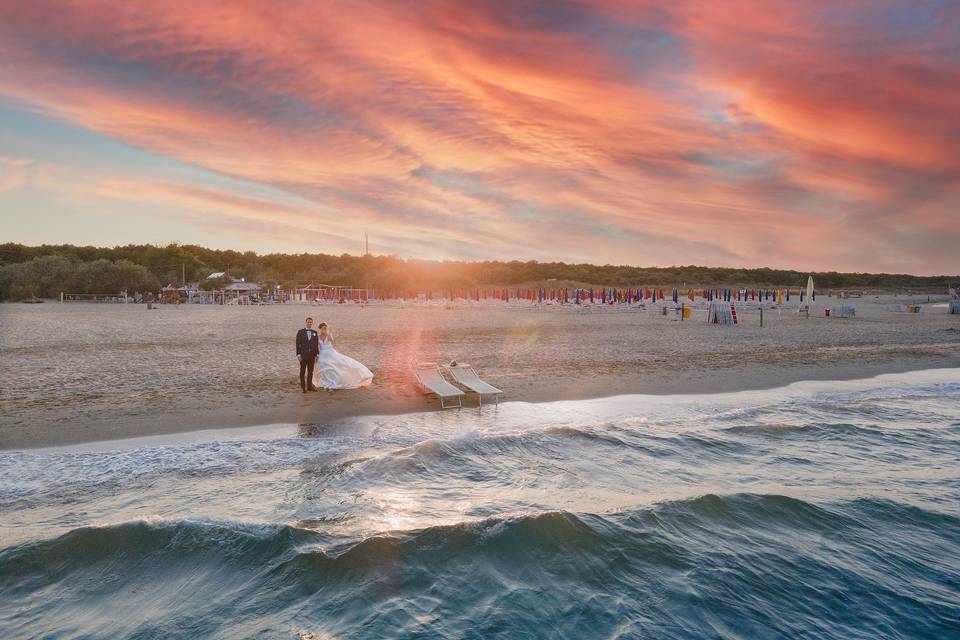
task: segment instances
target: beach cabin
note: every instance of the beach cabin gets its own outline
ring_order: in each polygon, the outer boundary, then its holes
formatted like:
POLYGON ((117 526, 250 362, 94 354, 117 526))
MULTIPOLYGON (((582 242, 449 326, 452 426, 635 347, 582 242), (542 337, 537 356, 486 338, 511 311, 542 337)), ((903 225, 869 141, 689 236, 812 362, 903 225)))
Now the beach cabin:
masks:
POLYGON ((259 302, 261 288, 259 284, 244 281, 242 279, 238 281, 236 280, 223 287, 225 304, 250 304, 259 302))

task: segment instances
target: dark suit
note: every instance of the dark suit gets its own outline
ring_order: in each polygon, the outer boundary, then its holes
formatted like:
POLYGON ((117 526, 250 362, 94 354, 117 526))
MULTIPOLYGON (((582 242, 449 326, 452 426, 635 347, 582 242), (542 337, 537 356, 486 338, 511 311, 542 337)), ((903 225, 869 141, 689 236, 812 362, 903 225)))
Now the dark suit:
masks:
POLYGON ((308 329, 304 328, 299 330, 296 337, 296 352, 300 360, 300 379, 302 390, 314 389, 313 384, 313 377, 314 365, 319 353, 319 348, 318 331, 310 329, 310 337, 307 336, 308 329))

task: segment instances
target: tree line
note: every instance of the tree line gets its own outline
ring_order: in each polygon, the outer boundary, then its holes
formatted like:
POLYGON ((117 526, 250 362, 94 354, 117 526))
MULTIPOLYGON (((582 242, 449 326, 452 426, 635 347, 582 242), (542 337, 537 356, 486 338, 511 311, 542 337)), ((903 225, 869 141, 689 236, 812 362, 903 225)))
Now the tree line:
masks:
MULTIPOLYGON (((694 288, 707 287, 804 287, 808 273, 791 270, 726 268, 697 266, 645 267, 528 261, 439 261, 404 259, 393 256, 366 256, 314 254, 264 254, 213 249, 192 245, 128 245, 109 248, 67 245, 26 246, 14 243, 0 244, 0 300, 59 297, 60 292, 113 294, 123 291, 155 291, 169 284, 204 281, 211 273, 221 272, 269 287, 281 286, 286 290, 310 284, 342 285, 397 292, 488 287, 626 287, 646 286, 694 288)), ((948 284, 959 277, 860 273, 814 272, 817 289, 911 290, 929 292, 946 291, 948 284)), ((208 282, 206 288, 222 283, 208 282)))

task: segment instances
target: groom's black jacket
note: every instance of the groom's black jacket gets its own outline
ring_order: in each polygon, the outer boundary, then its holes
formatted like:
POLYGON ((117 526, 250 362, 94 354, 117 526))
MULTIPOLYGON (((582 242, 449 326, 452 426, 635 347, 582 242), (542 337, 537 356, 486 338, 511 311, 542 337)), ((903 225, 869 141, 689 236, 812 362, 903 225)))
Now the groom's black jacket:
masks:
POLYGON ((319 352, 319 348, 318 331, 311 329, 311 339, 307 340, 307 329, 304 328, 299 330, 296 337, 296 352, 298 356, 303 356, 307 358, 311 356, 317 356, 319 352))

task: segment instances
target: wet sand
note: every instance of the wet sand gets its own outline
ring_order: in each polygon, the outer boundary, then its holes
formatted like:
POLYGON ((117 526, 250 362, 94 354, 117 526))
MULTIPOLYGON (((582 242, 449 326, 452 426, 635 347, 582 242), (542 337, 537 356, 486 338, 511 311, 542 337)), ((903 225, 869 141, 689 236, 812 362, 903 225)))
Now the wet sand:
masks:
POLYGON ((823 306, 838 302, 821 297, 809 319, 797 315, 795 307, 764 311, 764 327, 759 326, 759 310, 740 306, 738 326, 707 325, 704 310, 694 309, 692 319, 680 322, 650 311, 576 308, 400 306, 273 306, 257 307, 165 306, 149 312, 145 306, 80 304, 0 305, 0 448, 26 448, 206 429, 277 423, 322 423, 353 415, 397 414, 439 407, 437 401, 419 394, 409 367, 414 361, 458 361, 473 364, 485 379, 506 391, 505 400, 534 402, 631 394, 706 393, 781 386, 799 380, 860 378, 909 370, 960 366, 960 316, 949 316, 945 308, 925 305, 920 315, 889 311, 888 304, 910 302, 910 297, 849 300, 858 310, 856 319, 823 318, 823 306), (338 350, 367 364, 376 375, 371 388, 300 394, 293 336, 307 314, 333 325, 338 350))

